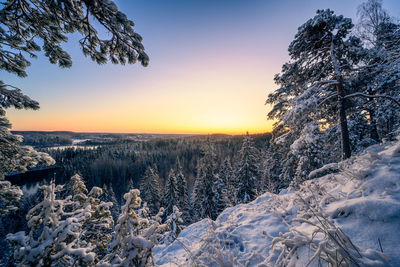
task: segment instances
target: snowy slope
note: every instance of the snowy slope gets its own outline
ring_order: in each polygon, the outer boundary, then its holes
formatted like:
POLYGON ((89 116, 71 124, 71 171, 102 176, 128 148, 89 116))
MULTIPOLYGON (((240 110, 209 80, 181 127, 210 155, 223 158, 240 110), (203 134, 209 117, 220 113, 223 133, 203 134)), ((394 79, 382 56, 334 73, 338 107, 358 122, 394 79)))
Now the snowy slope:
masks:
POLYGON ((362 155, 354 157, 346 161, 323 168, 313 173, 314 177, 323 172, 325 176, 302 183, 300 190, 287 189, 277 195, 266 193, 250 203, 228 208, 219 216, 215 222, 205 219, 186 228, 175 242, 168 246, 159 246, 153 249, 158 266, 305 266, 313 255, 316 256, 309 266, 317 266, 318 260, 326 259, 345 260, 363 266, 400 266, 400 141, 370 147, 362 155), (327 170, 331 170, 331 174, 326 174, 327 170))

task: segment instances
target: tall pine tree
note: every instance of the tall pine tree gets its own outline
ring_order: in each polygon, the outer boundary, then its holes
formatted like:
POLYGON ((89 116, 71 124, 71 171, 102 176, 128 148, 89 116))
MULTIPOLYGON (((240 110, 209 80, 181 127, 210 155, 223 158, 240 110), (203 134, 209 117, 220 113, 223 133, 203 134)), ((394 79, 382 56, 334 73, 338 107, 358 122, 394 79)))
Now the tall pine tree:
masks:
POLYGON ((177 193, 178 201, 177 206, 182 214, 181 216, 182 220, 186 223, 188 223, 190 219, 189 209, 190 209, 189 203, 188 192, 187 182, 186 178, 183 173, 183 170, 178 157, 176 160, 176 165, 175 169, 177 185, 177 193))
POLYGON ((163 205, 165 213, 165 217, 166 216, 170 215, 173 211, 173 207, 177 205, 178 201, 178 194, 176 178, 175 173, 173 169, 171 169, 168 175, 167 181, 166 181, 164 194, 163 201, 163 205))
POLYGON ((257 194, 258 183, 260 182, 259 161, 259 151, 254 147, 253 142, 251 137, 248 133, 244 136, 242 147, 240 151, 238 164, 236 173, 237 185, 237 199, 239 203, 248 203, 256 198, 257 194))
POLYGON ((215 219, 217 216, 217 210, 215 200, 214 183, 216 179, 216 157, 213 146, 209 139, 202 150, 202 157, 199 162, 197 176, 195 184, 194 194, 193 201, 193 205, 196 215, 197 219, 208 218, 215 219))
POLYGON ((160 208, 161 202, 161 191, 160 187, 158 174, 156 172, 153 168, 149 166, 145 172, 144 176, 142 179, 140 186, 141 196, 142 194, 142 200, 147 203, 147 205, 150 211, 153 215, 157 214, 160 208))

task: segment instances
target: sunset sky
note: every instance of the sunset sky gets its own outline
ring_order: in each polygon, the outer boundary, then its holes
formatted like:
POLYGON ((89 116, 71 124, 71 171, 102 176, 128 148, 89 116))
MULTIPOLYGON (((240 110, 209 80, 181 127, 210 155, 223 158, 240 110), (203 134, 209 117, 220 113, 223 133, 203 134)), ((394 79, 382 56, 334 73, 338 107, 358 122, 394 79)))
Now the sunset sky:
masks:
MULTIPOLYGON (((280 71, 281 65, 288 60, 287 48, 299 26, 314 15, 317 9, 330 8, 340 15, 355 18, 357 6, 364 1, 348 0, 325 1, 321 0, 294 1, 228 0, 117 0, 117 4, 136 24, 135 30, 144 38, 143 43, 150 58, 150 65, 145 68, 138 64, 122 66, 109 64, 99 66, 83 56, 77 43, 78 37, 73 35, 65 47, 72 57, 74 65, 69 69, 62 69, 49 63, 44 56, 39 55, 39 59, 33 59, 26 78, 20 78, 1 71, 0 78, 6 83, 19 87, 32 98, 40 102, 42 108, 38 111, 21 111, 9 110, 8 115, 14 130, 62 130, 92 132, 188 133, 252 133, 270 131, 273 122, 267 120, 268 106, 263 105, 269 92, 276 88, 273 82, 273 76, 280 71)), ((384 7, 396 16, 400 16, 400 0, 384 0, 384 7)))

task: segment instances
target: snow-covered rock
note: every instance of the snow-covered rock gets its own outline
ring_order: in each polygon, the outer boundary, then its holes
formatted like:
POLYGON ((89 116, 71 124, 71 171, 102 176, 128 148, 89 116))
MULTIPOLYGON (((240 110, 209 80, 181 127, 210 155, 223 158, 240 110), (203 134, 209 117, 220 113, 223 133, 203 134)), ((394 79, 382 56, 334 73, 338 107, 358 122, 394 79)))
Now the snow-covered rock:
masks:
POLYGON ((228 208, 214 221, 205 219, 189 226, 181 232, 177 240, 168 246, 158 246, 153 249, 157 265, 162 266, 288 266, 304 266, 315 256, 308 266, 318 266, 318 259, 325 263, 331 260, 354 262, 361 266, 400 266, 400 140, 395 142, 371 146, 361 155, 339 163, 335 167, 338 171, 303 183, 297 191, 291 188, 282 191, 279 195, 265 193, 252 202, 228 208))

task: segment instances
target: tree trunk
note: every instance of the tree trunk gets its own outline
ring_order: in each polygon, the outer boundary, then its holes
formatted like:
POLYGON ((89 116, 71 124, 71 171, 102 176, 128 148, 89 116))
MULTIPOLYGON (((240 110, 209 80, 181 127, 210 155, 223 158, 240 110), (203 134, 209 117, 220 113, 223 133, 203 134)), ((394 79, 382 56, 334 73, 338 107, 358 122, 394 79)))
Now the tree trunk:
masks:
POLYGON ((341 152, 343 160, 351 157, 350 141, 348 128, 346 115, 345 98, 345 94, 343 86, 343 80, 338 62, 335 55, 335 48, 332 33, 330 33, 331 37, 331 41, 330 50, 331 58, 335 73, 336 78, 338 82, 336 86, 338 96, 339 116, 339 120, 341 132, 341 152))
POLYGON ((373 109, 369 109, 368 112, 370 120, 370 138, 371 138, 376 141, 379 142, 379 136, 377 128, 377 126, 375 118, 375 113, 373 109))
POLYGON ((345 98, 344 100, 345 94, 343 87, 343 83, 341 78, 340 76, 339 82, 340 83, 336 86, 338 95, 339 117, 340 126, 341 132, 341 146, 342 158, 343 160, 351 157, 350 141, 348 128, 346 115, 345 98))
MULTIPOLYGON (((370 138, 371 138, 376 141, 379 142, 379 136, 378 132, 377 127, 375 116, 375 112, 374 110, 375 106, 373 101, 375 100, 372 98, 368 98, 368 102, 370 102, 373 106, 373 107, 367 110, 369 116, 370 122, 370 138)), ((368 92, 371 96, 373 93, 370 87, 368 90, 368 92)))

